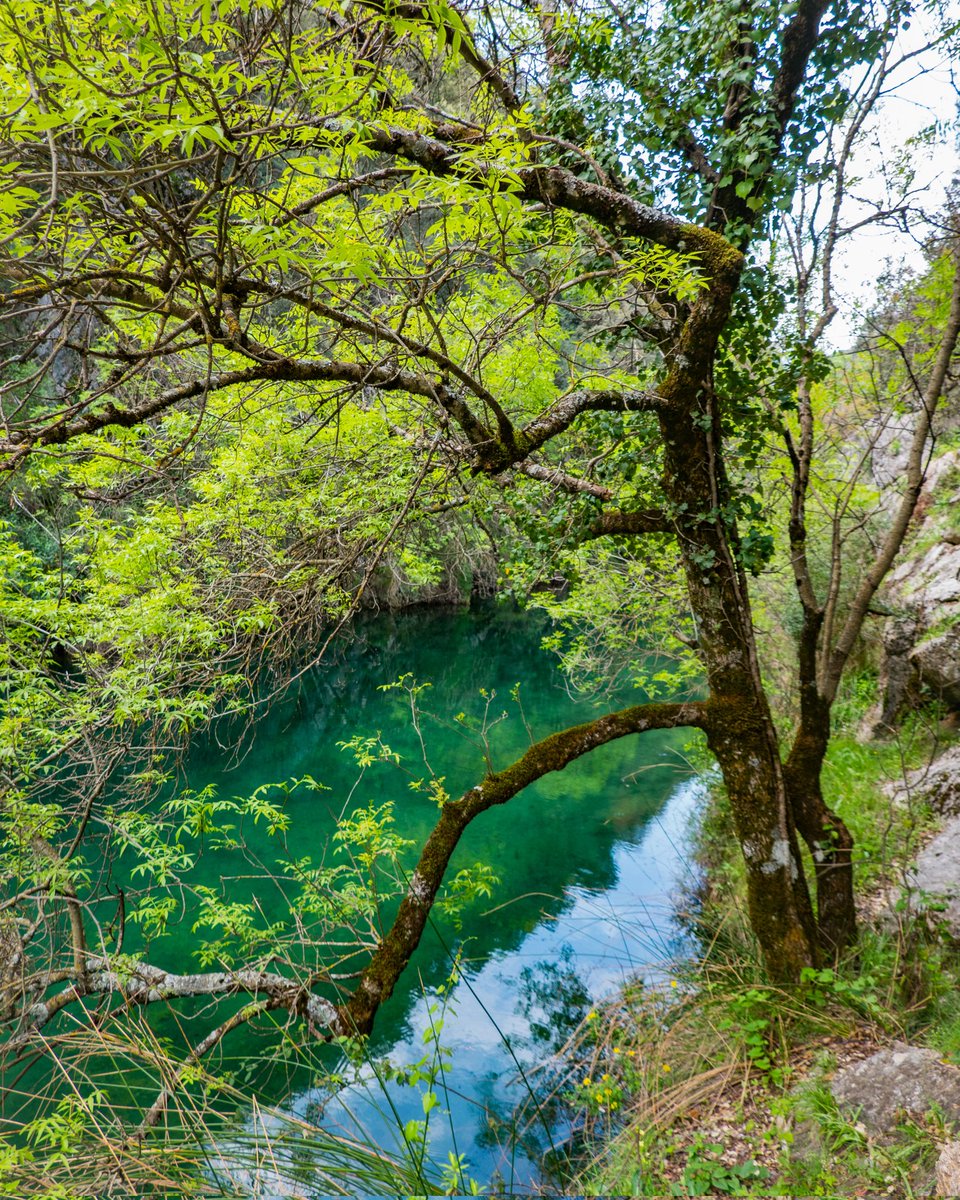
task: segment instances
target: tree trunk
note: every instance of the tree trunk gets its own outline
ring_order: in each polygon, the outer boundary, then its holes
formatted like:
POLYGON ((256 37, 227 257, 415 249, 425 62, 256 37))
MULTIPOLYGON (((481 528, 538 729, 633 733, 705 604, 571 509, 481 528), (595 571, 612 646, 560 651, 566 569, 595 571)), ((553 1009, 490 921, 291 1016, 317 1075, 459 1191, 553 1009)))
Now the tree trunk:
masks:
POLYGON ((854 943, 856 938, 856 915, 853 880, 853 837, 843 820, 827 806, 822 796, 821 773, 829 736, 829 708, 825 708, 821 727, 815 730, 800 729, 784 767, 784 772, 790 809, 799 832, 809 849, 814 862, 817 904, 817 936, 820 948, 835 958, 854 943))
POLYGON ((770 749, 771 724, 769 714, 761 711, 751 696, 725 702, 723 716, 718 720, 715 709, 708 731, 708 741, 723 775, 737 837, 745 862, 751 927, 757 936, 771 980, 786 987, 797 984, 803 968, 817 965, 817 930, 787 797, 781 761, 770 749))
POLYGON ((762 682, 746 579, 737 558, 738 538, 723 467, 720 414, 711 388, 712 356, 719 330, 711 328, 711 317, 722 320, 729 303, 719 280, 713 291, 714 307, 702 306, 700 321, 691 315, 661 394, 670 402, 660 417, 664 448, 663 486, 678 516, 677 535, 697 630, 697 645, 710 693, 707 737, 726 784, 734 826, 746 867, 750 919, 772 981, 788 987, 798 983, 802 969, 817 964, 816 927, 787 793, 777 736, 762 682))
MULTIPOLYGON (((808 847, 814 862, 817 900, 817 936, 820 949, 835 959, 856 940, 856 915, 853 884, 853 838, 845 823, 825 803, 822 792, 821 775, 830 736, 831 700, 822 693, 818 676, 818 651, 824 617, 812 594, 801 586, 801 600, 804 605, 804 621, 798 644, 800 717, 798 729, 784 768, 789 806, 797 829, 808 847)), ((796 557, 797 546, 804 557, 802 576, 809 581, 805 563, 805 530, 801 522, 790 529, 796 557)))

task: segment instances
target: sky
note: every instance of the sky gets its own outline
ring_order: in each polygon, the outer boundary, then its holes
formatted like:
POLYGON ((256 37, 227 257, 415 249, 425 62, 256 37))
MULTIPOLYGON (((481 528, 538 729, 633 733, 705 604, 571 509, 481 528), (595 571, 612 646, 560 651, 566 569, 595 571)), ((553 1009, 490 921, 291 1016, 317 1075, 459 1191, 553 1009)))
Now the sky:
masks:
MULTIPOLYGON (((830 349, 842 349, 851 345, 859 326, 859 313, 871 307, 888 266, 899 275, 903 265, 920 271, 924 264, 922 245, 932 228, 923 218, 943 210, 948 185, 960 172, 957 117, 958 82, 948 56, 940 48, 912 59, 897 73, 895 89, 882 100, 856 156, 854 173, 858 178, 842 211, 842 220, 849 225, 864 218, 871 208, 857 197, 897 196, 899 185, 894 171, 898 159, 906 150, 914 166, 915 178, 909 199, 912 211, 909 232, 890 223, 865 227, 848 238, 836 261, 835 283, 840 309, 829 331, 830 349), (928 145, 911 145, 911 141, 935 122, 943 127, 940 136, 928 145)), ((927 43, 932 27, 928 17, 921 12, 898 37, 897 50, 914 53, 927 43)), ((954 16, 960 16, 960 3, 951 5, 954 16)))

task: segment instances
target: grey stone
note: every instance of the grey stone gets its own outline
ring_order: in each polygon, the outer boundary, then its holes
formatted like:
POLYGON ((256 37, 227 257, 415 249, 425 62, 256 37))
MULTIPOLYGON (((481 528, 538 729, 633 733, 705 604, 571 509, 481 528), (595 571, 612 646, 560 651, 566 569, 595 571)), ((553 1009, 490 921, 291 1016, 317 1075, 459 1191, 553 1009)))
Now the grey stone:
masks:
POLYGON ((878 682, 880 705, 868 714, 861 735, 867 739, 888 736, 893 730, 901 711, 914 697, 917 687, 917 669, 910 655, 916 643, 921 624, 917 613, 910 613, 904 616, 888 619, 883 632, 883 654, 878 682))
POLYGON ((914 413, 907 412, 885 417, 883 422, 877 422, 870 431, 873 441, 870 464, 872 476, 880 491, 882 501, 886 500, 888 506, 892 508, 897 498, 897 486, 903 478, 907 470, 916 417, 914 413))
MULTIPOLYGON (((884 586, 883 604, 894 614, 884 627, 878 703, 865 719, 860 733, 867 737, 887 737, 892 731, 902 710, 918 700, 921 683, 940 696, 954 712, 960 712, 960 539, 954 515, 960 503, 960 449, 951 449, 934 457, 928 466, 924 487, 914 513, 915 528, 895 569, 889 575, 884 586)), ((906 426, 903 420, 892 422, 883 432, 875 447, 874 473, 891 512, 899 502, 906 441, 906 426)))
MULTIPOLYGON (((889 512, 895 511, 900 500, 902 484, 908 468, 915 418, 910 414, 904 414, 889 423, 879 437, 872 458, 871 473, 880 493, 880 504, 889 512)), ((960 468, 960 449, 951 449, 935 455, 927 464, 922 496, 943 496, 956 488, 958 472, 960 468)))
POLYGON ((960 629, 952 629, 945 633, 922 642, 911 651, 909 657, 916 668, 921 681, 952 707, 960 707, 960 629))
POLYGON ((953 1141, 943 1146, 936 1165, 936 1194, 941 1197, 951 1197, 960 1196, 960 1142, 953 1141))
POLYGON ((930 495, 938 493, 943 494, 960 481, 960 450, 952 449, 935 456, 929 463, 925 475, 924 492, 930 495))
POLYGON ((927 765, 908 772, 903 782, 891 790, 891 795, 896 803, 918 802, 929 805, 936 813, 946 816, 960 816, 960 744, 954 744, 927 765))
POLYGON ((871 1132, 877 1134, 889 1133, 905 1115, 918 1120, 935 1105, 941 1109, 948 1121, 960 1121, 960 1068, 943 1063, 935 1051, 897 1042, 892 1046, 838 1072, 831 1083, 831 1090, 839 1105, 858 1115, 857 1119, 871 1132))
POLYGON ((895 596, 907 599, 913 606, 928 610, 930 622, 944 615, 942 611, 937 611, 940 605, 950 604, 960 601, 960 546, 945 540, 938 540, 918 557, 908 556, 889 578, 888 587, 895 596))
POLYGON ((960 816, 949 819, 938 834, 925 848, 918 857, 916 867, 908 876, 908 882, 911 889, 921 893, 922 907, 930 910, 929 897, 945 907, 938 915, 954 939, 960 940, 960 816))

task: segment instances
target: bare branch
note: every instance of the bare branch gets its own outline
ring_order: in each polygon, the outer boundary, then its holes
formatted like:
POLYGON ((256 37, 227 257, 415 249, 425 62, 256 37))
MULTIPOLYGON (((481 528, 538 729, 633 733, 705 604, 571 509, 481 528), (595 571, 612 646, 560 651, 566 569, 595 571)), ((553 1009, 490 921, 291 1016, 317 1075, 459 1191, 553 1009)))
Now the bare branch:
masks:
POLYGON ((334 1004, 310 992, 310 981, 303 983, 287 977, 253 969, 180 975, 141 961, 117 970, 106 957, 91 957, 86 960, 85 973, 62 971, 50 976, 49 983, 70 979, 70 985, 49 999, 34 1004, 25 1011, 21 1028, 6 1044, 6 1050, 18 1049, 25 1044, 61 1010, 87 996, 118 996, 133 1004, 147 1004, 189 997, 225 997, 244 993, 254 996, 264 996, 274 1004, 305 1020, 315 1029, 331 1030, 338 1022, 338 1011, 334 1004))
POLYGON ((559 490, 574 494, 589 495, 601 500, 612 501, 614 493, 610 489, 564 472, 559 469, 535 463, 525 462, 519 465, 518 470, 529 477, 548 484, 559 490))
POLYGON ((909 527, 924 483, 929 455, 929 443, 932 420, 942 395, 949 368, 960 338, 960 240, 955 233, 948 252, 953 259, 954 273, 949 314, 921 401, 907 464, 905 489, 891 526, 870 568, 866 573, 852 602, 844 626, 828 660, 822 687, 829 700, 835 696, 845 666, 874 597, 900 549, 909 527))
POLYGON ((280 1006, 277 1000, 269 999, 254 1002, 243 1007, 211 1031, 197 1044, 164 1085, 159 1094, 145 1114, 133 1137, 139 1140, 158 1123, 171 1099, 175 1096, 184 1078, 226 1035, 255 1017, 280 1006))

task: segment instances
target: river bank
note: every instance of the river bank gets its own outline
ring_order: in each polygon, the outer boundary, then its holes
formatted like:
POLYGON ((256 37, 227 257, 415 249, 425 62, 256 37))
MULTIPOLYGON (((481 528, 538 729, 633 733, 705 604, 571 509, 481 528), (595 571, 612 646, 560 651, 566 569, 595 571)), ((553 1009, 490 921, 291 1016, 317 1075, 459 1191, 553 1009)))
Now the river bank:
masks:
MULTIPOLYGON (((861 935, 857 951, 839 964, 808 972, 800 991, 787 995, 768 984, 744 919, 742 877, 721 791, 714 788, 700 828, 696 853, 705 871, 698 918, 703 957, 679 966, 669 1005, 641 988, 623 990, 581 1029, 577 1047, 582 1070, 577 1099, 594 1151, 575 1183, 579 1194, 912 1196, 956 1193, 960 1177, 948 1174, 960 1113, 960 974, 956 922, 946 923, 952 897, 925 891, 915 863, 941 860, 938 837, 953 844, 956 821, 944 778, 956 765, 956 746, 949 733, 913 721, 893 742, 862 744, 850 736, 835 739, 825 774, 826 798, 852 827, 859 850, 857 866, 861 935)), ((960 873, 947 872, 960 887, 960 873)))

